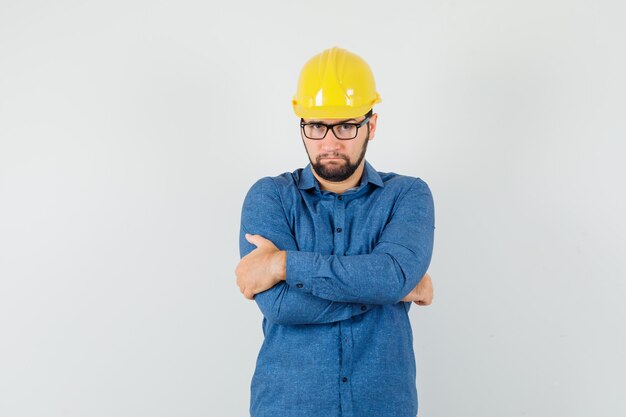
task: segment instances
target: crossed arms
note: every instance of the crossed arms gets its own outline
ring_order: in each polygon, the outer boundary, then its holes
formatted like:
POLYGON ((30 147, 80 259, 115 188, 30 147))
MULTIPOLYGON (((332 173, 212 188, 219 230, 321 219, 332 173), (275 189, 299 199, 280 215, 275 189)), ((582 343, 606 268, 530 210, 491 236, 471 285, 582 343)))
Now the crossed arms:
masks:
POLYGON ((279 265, 282 257, 282 268, 266 268, 266 276, 271 277, 261 288, 253 291, 253 297, 267 320, 282 324, 302 324, 325 323, 343 320, 365 312, 376 305, 410 301, 423 277, 430 279, 426 273, 432 254, 434 230, 434 210, 432 196, 426 183, 416 178, 409 188, 398 198, 390 220, 385 226, 376 245, 370 254, 345 256, 320 254, 315 252, 299 251, 282 206, 278 190, 271 177, 264 177, 256 182, 245 197, 242 210, 240 234, 240 255, 242 259, 236 269, 239 282, 252 282, 246 277, 252 274, 261 274, 264 269, 245 267, 254 259, 264 258, 278 260, 274 265, 279 265), (246 232, 257 236, 246 238, 246 232))

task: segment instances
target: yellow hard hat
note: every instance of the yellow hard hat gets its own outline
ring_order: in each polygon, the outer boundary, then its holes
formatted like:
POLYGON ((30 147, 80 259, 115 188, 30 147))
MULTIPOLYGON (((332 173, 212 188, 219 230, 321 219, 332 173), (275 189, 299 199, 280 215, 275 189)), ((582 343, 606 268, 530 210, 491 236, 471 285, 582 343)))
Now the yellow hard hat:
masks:
POLYGON ((359 56, 344 49, 335 46, 316 55, 307 61, 301 71, 298 83, 297 91, 292 100, 293 109, 297 116, 304 118, 350 118, 362 116, 370 110, 374 104, 383 101, 376 90, 373 74, 368 64, 359 56))

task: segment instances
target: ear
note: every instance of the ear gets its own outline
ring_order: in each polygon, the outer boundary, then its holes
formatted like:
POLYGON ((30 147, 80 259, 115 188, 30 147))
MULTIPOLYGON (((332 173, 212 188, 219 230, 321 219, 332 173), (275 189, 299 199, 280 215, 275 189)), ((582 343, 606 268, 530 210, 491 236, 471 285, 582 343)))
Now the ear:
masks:
POLYGON ((369 140, 371 140, 374 138, 375 134, 376 127, 377 123, 377 113, 373 113, 368 122, 370 131, 370 136, 369 140))

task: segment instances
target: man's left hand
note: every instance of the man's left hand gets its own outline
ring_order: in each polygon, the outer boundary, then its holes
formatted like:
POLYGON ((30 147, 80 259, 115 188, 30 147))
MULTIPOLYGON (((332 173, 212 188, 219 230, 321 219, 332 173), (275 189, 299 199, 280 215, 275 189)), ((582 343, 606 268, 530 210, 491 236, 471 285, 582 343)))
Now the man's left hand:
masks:
POLYGON ((433 287, 431 279, 428 273, 426 273, 419 282, 413 290, 405 297, 401 301, 405 302, 412 301, 419 305, 423 306, 427 306, 431 304, 433 299, 433 287))
POLYGON ((243 295, 248 299, 253 300, 255 294, 262 292, 272 287, 285 278, 286 260, 286 252, 280 250, 269 240, 260 235, 256 235, 246 234, 246 239, 257 247, 241 259, 236 268, 235 273, 237 277, 236 281, 243 295))

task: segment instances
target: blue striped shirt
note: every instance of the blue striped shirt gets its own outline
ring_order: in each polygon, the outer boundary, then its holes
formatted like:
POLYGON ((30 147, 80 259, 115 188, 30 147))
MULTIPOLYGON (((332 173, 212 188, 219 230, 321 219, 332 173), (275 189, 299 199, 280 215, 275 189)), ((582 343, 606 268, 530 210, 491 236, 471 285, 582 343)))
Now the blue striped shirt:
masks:
POLYGON ((416 417, 418 405, 413 335, 408 313, 412 303, 401 301, 418 283, 426 272, 432 256, 434 233, 434 204, 429 186, 420 178, 376 171, 366 160, 359 186, 339 194, 321 189, 310 165, 276 176, 262 177, 251 186, 243 202, 240 233, 240 257, 244 256, 257 247, 246 240, 245 233, 258 234, 270 240, 280 249, 286 251, 286 280, 254 297, 263 316, 262 325, 264 340, 259 352, 251 384, 250 415, 256 417, 416 417))

